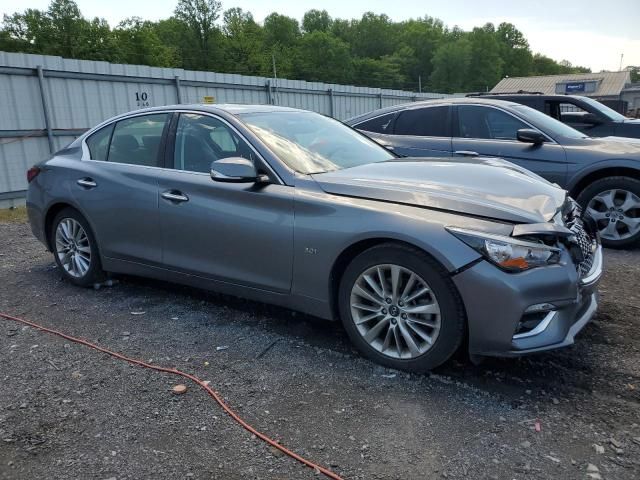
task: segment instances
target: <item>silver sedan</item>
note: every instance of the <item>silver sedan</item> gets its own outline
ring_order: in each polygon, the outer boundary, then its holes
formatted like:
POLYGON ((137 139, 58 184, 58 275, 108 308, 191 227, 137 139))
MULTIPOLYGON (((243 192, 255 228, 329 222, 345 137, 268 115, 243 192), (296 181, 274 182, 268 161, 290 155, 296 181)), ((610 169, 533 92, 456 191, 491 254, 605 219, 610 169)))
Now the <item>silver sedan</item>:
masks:
POLYGON ((470 355, 519 355, 569 345, 597 308, 597 284, 602 271, 601 250, 594 225, 564 191, 519 166, 494 158, 401 158, 339 122, 311 112, 271 106, 183 105, 136 111, 107 120, 28 172, 29 186, 27 203, 32 232, 51 250, 63 276, 78 286, 91 286, 116 273, 147 276, 277 304, 328 319, 340 319, 354 344, 367 356, 389 367, 422 372, 445 362, 462 345, 468 345, 470 355))

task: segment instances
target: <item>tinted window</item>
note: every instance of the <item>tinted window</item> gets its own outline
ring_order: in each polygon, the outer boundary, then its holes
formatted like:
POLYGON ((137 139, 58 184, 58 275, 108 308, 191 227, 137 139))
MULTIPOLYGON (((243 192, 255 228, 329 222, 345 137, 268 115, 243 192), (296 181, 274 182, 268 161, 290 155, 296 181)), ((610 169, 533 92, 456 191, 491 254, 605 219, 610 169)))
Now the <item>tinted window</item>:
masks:
POLYGON ((355 128, 360 130, 364 130, 369 132, 380 133, 390 133, 389 130, 393 118, 396 112, 394 112, 370 119, 356 125, 355 128))
POLYGON ((146 166, 158 166, 158 153, 164 127, 169 114, 159 114, 140 116, 123 120, 116 123, 109 150, 108 161, 112 162, 146 166))
POLYGON ((588 97, 582 97, 581 100, 591 107, 592 113, 596 113, 606 117, 610 120, 617 121, 624 121, 626 117, 625 117, 618 112, 605 105, 598 101, 588 97))
POLYGON ((548 135, 554 138, 558 136, 563 136, 569 138, 585 138, 584 134, 557 120, 539 111, 523 105, 517 105, 512 108, 517 111, 531 123, 548 135))
POLYGON ((513 140, 517 140, 517 130, 530 127, 510 114, 494 108, 481 106, 465 106, 458 106, 459 135, 464 138, 513 140))
POLYGON ((435 137, 445 137, 450 136, 449 129, 448 112, 449 106, 440 106, 438 107, 421 108, 406 110, 400 113, 395 123, 394 133, 398 135, 430 136, 435 137))
POLYGON ((212 162, 221 159, 231 157, 242 157, 253 160, 253 152, 246 142, 242 139, 222 121, 207 115, 195 114, 180 114, 176 134, 174 153, 174 169, 206 173, 210 172, 212 162))
POLYGON ((94 160, 100 160, 105 161, 107 158, 109 143, 114 125, 112 124, 104 127, 91 135, 85 140, 90 153, 90 158, 94 160))

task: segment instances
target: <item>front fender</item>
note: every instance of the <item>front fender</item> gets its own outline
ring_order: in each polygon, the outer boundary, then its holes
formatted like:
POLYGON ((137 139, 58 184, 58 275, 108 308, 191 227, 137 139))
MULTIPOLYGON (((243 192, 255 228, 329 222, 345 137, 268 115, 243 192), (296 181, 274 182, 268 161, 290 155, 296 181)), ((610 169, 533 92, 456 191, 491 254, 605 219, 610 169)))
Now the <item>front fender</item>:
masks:
POLYGON ((339 258, 348 261, 342 254, 355 251, 351 247, 367 242, 396 241, 408 244, 429 254, 451 274, 481 257, 478 253, 446 231, 445 227, 454 226, 509 235, 513 229, 513 224, 501 223, 441 211, 379 201, 326 194, 318 189, 312 188, 296 190, 294 245, 294 260, 292 280, 292 293, 329 302, 330 292, 326 285, 330 285, 333 268, 339 258))

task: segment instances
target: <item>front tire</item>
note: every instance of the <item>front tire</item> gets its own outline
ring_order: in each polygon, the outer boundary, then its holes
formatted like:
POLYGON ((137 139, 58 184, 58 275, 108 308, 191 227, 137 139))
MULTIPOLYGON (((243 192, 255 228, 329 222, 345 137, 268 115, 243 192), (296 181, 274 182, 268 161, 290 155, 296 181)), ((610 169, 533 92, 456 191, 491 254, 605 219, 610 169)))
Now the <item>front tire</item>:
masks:
POLYGON ((640 244, 640 181, 630 177, 617 176, 619 177, 607 177, 596 181, 589 185, 579 194, 577 201, 582 207, 584 212, 593 218, 601 235, 602 242, 605 247, 621 249, 640 244))
POLYGON ((52 249, 56 263, 64 278, 77 286, 88 287, 100 282, 104 279, 104 273, 102 269, 96 240, 86 219, 77 211, 71 208, 65 208, 57 214, 52 223, 51 240, 52 249))
POLYGON ((364 355, 378 363, 392 368, 415 372, 424 372, 439 366, 450 358, 461 344, 464 334, 464 312, 462 302, 453 284, 442 267, 427 255, 411 247, 395 244, 383 244, 371 248, 354 258, 345 271, 340 283, 338 298, 341 320, 352 342, 364 355))

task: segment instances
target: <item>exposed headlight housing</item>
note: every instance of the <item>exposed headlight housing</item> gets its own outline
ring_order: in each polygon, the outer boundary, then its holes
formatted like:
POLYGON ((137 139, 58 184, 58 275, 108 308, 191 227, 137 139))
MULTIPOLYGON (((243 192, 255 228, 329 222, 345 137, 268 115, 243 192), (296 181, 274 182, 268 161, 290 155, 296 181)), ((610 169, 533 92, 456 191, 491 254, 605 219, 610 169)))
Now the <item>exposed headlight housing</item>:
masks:
POLYGON ((510 272, 520 272, 537 267, 557 264, 560 259, 560 249, 548 246, 543 243, 521 240, 510 237, 454 227, 446 227, 449 232, 484 256, 489 261, 503 270, 510 272))

